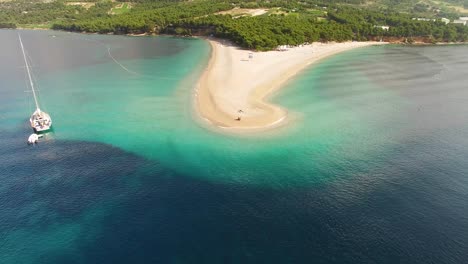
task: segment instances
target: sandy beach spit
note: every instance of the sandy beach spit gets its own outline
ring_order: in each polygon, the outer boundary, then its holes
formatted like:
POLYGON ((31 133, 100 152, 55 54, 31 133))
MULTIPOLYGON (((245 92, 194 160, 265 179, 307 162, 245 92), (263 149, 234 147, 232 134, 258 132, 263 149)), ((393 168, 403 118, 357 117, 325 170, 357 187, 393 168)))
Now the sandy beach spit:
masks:
POLYGON ((255 52, 238 48, 227 41, 208 39, 211 46, 211 57, 207 67, 200 78, 196 86, 195 97, 195 105, 198 112, 202 117, 216 126, 236 131, 246 131, 273 128, 283 123, 287 118, 287 110, 279 106, 270 103, 265 99, 279 88, 283 86, 285 82, 312 63, 329 56, 352 49, 366 46, 384 44, 379 42, 315 43, 298 47, 288 48, 284 51, 255 52))

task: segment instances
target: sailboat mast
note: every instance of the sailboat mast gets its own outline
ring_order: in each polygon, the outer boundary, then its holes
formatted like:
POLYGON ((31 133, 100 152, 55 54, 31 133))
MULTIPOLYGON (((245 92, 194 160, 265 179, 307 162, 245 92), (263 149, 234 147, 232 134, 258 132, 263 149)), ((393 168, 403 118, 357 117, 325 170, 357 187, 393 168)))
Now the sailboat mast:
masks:
POLYGON ((26 66, 28 76, 32 91, 33 95, 37 110, 40 110, 39 107, 38 101, 37 100, 35 91, 34 87, 34 83, 33 83, 31 74, 27 60, 24 48, 20 34, 18 34, 19 39, 23 55, 26 66))

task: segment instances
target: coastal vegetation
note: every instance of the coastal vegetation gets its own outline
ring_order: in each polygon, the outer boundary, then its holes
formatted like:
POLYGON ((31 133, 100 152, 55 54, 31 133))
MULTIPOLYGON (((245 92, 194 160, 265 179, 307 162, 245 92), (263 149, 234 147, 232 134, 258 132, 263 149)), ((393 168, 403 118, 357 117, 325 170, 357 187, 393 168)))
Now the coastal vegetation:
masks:
MULTIPOLYGON (((109 34, 171 34, 187 36, 196 35, 214 36, 231 40, 242 47, 260 50, 269 50, 281 45, 298 45, 308 42, 347 41, 354 40, 359 41, 376 40, 409 42, 417 41, 430 42, 462 42, 468 40, 468 26, 441 22, 442 17, 453 19, 460 15, 456 10, 444 8, 442 4, 436 5, 432 2, 416 2, 412 0, 382 0, 378 1, 356 0, 334 0, 330 1, 312 0, 295 1, 277 0, 261 0, 257 1, 239 0, 226 1, 208 0, 179 1, 173 0, 154 1, 146 0, 136 0, 131 3, 127 2, 96 1, 72 2, 60 0, 49 2, 31 2, 24 0, 16 0, 0 3, 0 28, 31 28, 33 24, 39 27, 70 31, 109 34), (424 17, 428 20, 418 20, 414 17, 424 17)), ((462 6, 467 3, 462 0, 448 0, 443 4, 462 6)))

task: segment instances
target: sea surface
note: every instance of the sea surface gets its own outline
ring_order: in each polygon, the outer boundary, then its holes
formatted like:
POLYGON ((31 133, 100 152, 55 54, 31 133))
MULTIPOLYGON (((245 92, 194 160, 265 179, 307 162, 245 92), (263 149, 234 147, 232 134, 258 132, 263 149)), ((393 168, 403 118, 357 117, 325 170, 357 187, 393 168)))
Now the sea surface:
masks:
POLYGON ((65 32, 0 30, 0 264, 33 263, 296 263, 468 263, 468 45, 434 46, 380 46, 357 49, 327 58, 305 70, 271 98, 289 111, 290 123, 276 130, 248 135, 232 135, 212 128, 193 112, 193 87, 208 61, 210 48, 204 40, 169 37, 133 37, 74 34, 65 32), (51 114, 54 130, 36 146, 27 146, 26 139, 32 132, 27 121, 34 108, 26 77, 17 33, 22 36, 38 86, 41 108, 51 114))

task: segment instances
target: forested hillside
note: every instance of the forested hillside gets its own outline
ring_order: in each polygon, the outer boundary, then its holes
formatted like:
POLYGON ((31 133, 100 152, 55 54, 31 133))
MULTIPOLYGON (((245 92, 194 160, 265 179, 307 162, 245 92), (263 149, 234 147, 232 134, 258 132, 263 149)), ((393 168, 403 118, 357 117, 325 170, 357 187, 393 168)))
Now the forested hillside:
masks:
MULTIPOLYGON (((466 41, 468 37, 468 26, 441 22, 442 17, 453 19, 460 15, 456 10, 447 10, 436 9, 427 4, 422 7, 417 4, 426 3, 420 1, 413 4, 412 0, 380 0, 379 4, 362 0, 308 0, 298 1, 276 0, 261 0, 257 1, 239 0, 228 1, 220 0, 199 0, 185 1, 167 0, 159 1, 139 0, 124 3, 107 1, 72 2, 68 1, 38 2, 31 2, 23 0, 0 2, 0 27, 12 28, 19 27, 40 27, 79 32, 125 34, 172 34, 188 36, 193 35, 211 35, 232 40, 239 45, 248 48, 262 50, 269 50, 281 45, 296 45, 308 42, 322 41, 375 40, 393 40, 411 42, 415 40, 430 42, 444 42, 466 41), (419 17, 428 18, 428 22, 414 19, 419 17)), ((461 0, 449 0, 458 5, 462 4, 461 0)))

